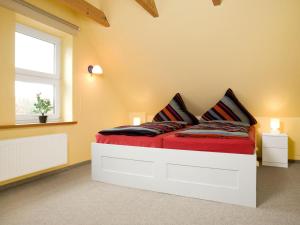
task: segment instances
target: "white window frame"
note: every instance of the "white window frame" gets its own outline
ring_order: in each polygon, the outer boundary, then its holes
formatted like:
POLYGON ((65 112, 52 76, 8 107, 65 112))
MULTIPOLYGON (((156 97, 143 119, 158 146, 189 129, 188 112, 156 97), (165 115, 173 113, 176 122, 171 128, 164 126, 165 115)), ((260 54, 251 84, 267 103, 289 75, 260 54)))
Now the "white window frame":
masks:
MULTIPOLYGON (((56 121, 60 119, 60 102, 61 98, 60 91, 60 85, 61 83, 60 74, 61 52, 60 54, 61 44, 61 40, 58 38, 49 34, 45 33, 24 25, 20 24, 16 24, 16 30, 15 32, 23 34, 34 38, 54 44, 55 50, 54 72, 53 74, 36 71, 20 68, 15 67, 15 75, 16 73, 15 81, 21 81, 26 82, 46 84, 53 85, 54 89, 54 114, 48 116, 48 121, 56 121)), ((37 120, 37 115, 16 115, 16 121, 20 123, 25 122, 33 122, 37 120)))

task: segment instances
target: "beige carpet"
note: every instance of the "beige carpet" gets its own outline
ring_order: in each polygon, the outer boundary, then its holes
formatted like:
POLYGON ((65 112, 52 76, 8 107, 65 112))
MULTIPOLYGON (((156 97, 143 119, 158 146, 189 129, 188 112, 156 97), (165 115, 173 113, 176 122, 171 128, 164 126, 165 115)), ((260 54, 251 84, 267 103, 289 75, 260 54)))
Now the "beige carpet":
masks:
POLYGON ((0 192, 0 225, 108 225, 112 224, 123 225, 192 225, 196 224, 213 225, 300 225, 300 163, 294 163, 287 169, 268 167, 260 167, 258 171, 258 208, 256 209, 225 204, 146 191, 127 188, 91 181, 90 176, 90 166, 87 165, 77 168, 11 189, 0 192))

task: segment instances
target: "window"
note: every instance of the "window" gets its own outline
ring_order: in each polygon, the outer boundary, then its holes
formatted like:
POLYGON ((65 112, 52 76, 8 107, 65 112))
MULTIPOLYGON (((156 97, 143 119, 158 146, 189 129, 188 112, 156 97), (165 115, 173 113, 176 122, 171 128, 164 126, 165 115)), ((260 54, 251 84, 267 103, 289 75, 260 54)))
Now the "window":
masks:
POLYGON ((60 115, 60 96, 59 92, 60 82, 60 39, 50 35, 23 25, 17 23, 15 35, 15 67, 16 71, 15 92, 16 117, 17 121, 32 121, 36 120, 37 116, 33 111, 34 104, 36 100, 36 95, 40 93, 43 98, 48 98, 51 102, 53 109, 48 114, 50 120, 59 119, 60 115))

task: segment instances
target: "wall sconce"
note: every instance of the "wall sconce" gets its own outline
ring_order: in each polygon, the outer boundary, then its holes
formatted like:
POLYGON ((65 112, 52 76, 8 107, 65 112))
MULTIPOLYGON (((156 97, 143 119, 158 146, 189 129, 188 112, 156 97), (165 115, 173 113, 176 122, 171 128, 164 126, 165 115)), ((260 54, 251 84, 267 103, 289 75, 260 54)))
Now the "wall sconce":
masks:
POLYGON ((274 134, 280 134, 279 127, 280 129, 280 119, 276 118, 271 118, 270 121, 271 133, 274 134))
POLYGON ((88 67, 88 71, 92 77, 93 74, 98 75, 103 73, 103 69, 98 65, 94 65, 93 67, 93 65, 89 65, 88 67))

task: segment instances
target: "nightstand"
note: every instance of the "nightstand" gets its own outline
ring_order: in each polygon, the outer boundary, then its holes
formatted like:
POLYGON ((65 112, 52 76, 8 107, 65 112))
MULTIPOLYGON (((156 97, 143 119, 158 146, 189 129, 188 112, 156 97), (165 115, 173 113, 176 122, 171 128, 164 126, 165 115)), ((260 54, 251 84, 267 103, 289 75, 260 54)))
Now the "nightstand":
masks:
POLYGON ((283 133, 279 134, 263 133, 262 136, 262 165, 270 166, 283 167, 287 168, 288 166, 288 135, 283 133))

